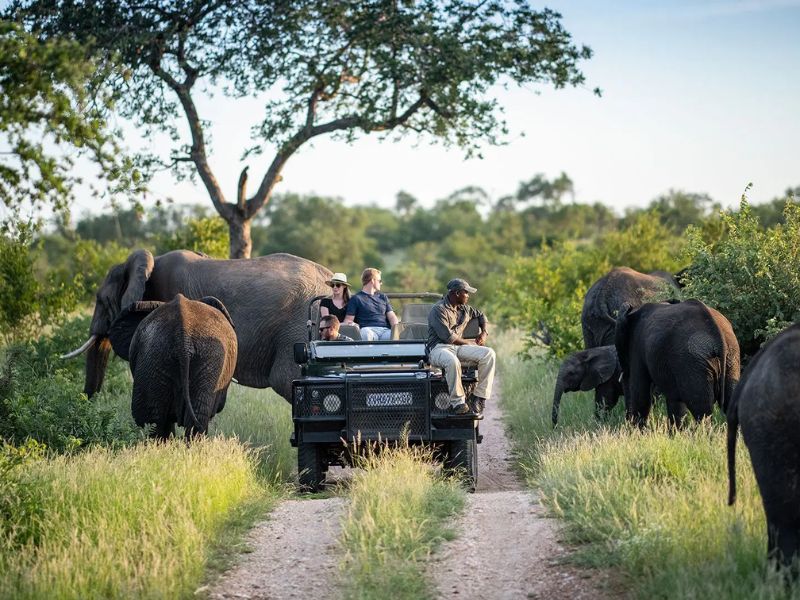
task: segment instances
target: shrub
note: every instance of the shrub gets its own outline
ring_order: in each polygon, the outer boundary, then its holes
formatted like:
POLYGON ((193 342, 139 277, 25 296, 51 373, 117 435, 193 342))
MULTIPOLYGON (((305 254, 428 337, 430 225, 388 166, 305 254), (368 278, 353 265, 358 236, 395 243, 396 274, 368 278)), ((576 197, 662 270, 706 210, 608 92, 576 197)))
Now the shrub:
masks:
POLYGON ((229 230, 224 220, 219 217, 201 217, 189 219, 184 226, 168 236, 163 238, 158 245, 158 254, 174 250, 183 249, 201 252, 215 258, 229 258, 229 230))
POLYGON ((701 231, 693 226, 688 231, 687 255, 691 263, 685 294, 700 299, 719 310, 731 321, 743 352, 748 355, 753 355, 763 343, 800 317, 800 274, 797 267, 800 256, 800 206, 787 201, 784 212, 785 223, 766 229, 761 226, 744 196, 738 213, 723 213, 724 234, 717 240, 704 239, 701 231))
MULTIPOLYGON (((607 233, 594 244, 585 244, 569 241, 546 245, 532 257, 521 257, 511 261, 507 270, 494 281, 494 293, 487 308, 491 317, 506 325, 530 329, 542 322, 549 330, 551 341, 548 352, 559 358, 583 347, 580 316, 586 291, 595 281, 615 266, 627 266, 643 272, 658 270, 676 271, 680 264, 677 259, 681 251, 681 240, 672 235, 660 222, 657 212, 638 214, 625 229, 607 233)), ((529 339, 528 348, 534 343, 529 339)))
MULTIPOLYGON (((142 433, 135 425, 127 412, 122 414, 115 405, 103 402, 102 398, 88 400, 82 391, 84 374, 82 361, 63 361, 57 357, 67 348, 75 347, 82 342, 88 327, 88 317, 81 317, 70 321, 51 335, 42 337, 34 342, 9 346, 0 360, 0 437, 20 443, 30 438, 45 444, 52 452, 65 452, 96 444, 118 445, 141 439, 142 433)), ((106 376, 106 388, 119 387, 120 381, 127 388, 127 364, 113 361, 106 376)))
POLYGON ((30 337, 43 328, 61 319, 76 307, 80 292, 74 283, 78 278, 52 272, 39 276, 36 269, 36 264, 40 251, 33 239, 35 227, 17 222, 12 232, 0 235, 0 342, 7 342, 24 339, 30 337))

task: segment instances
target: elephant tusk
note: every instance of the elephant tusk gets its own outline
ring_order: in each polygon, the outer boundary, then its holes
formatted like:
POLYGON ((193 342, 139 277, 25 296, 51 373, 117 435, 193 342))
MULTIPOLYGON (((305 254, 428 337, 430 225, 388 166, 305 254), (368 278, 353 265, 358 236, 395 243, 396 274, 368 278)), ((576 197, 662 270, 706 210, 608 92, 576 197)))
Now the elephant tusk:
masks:
POLYGON ((623 378, 624 374, 625 373, 620 373, 618 380, 619 383, 622 383, 623 378))
POLYGON ((70 359, 76 357, 84 352, 93 344, 97 337, 96 335, 91 335, 87 341, 79 348, 68 353, 60 356, 61 359, 70 359))

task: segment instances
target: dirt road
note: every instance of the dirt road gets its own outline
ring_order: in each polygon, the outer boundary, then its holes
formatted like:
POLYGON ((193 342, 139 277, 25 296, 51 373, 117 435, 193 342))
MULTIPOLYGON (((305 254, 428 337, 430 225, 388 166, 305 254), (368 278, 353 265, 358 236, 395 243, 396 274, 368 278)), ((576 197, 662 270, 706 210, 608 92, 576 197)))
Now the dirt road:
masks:
MULTIPOLYGON (((467 509, 457 525, 459 538, 447 544, 431 559, 429 572, 439 598, 484 599, 515 599, 519 598, 576 599, 609 597, 607 575, 596 571, 579 569, 563 562, 568 550, 558 542, 558 522, 548 517, 531 490, 526 490, 510 468, 511 456, 497 404, 500 386, 487 404, 485 418, 480 427, 485 439, 479 447, 479 482, 477 492, 468 496, 467 509)), ((340 553, 336 547, 345 501, 342 497, 325 499, 287 500, 249 534, 248 544, 254 551, 243 556, 239 565, 225 574, 207 593, 214 599, 336 598, 339 594, 335 584, 340 553)))
POLYGON ((432 560, 430 574, 436 585, 438 598, 477 599, 481 598, 504 599, 530 598, 565 599, 602 598, 610 596, 605 590, 608 585, 607 575, 593 570, 583 570, 564 563, 568 550, 559 542, 557 521, 547 517, 544 507, 537 501, 534 493, 525 489, 510 467, 512 458, 497 403, 501 389, 497 385, 493 397, 487 403, 485 417, 480 427, 484 442, 479 446, 479 481, 476 493, 469 496, 466 510, 458 525, 458 537, 443 547, 432 560))

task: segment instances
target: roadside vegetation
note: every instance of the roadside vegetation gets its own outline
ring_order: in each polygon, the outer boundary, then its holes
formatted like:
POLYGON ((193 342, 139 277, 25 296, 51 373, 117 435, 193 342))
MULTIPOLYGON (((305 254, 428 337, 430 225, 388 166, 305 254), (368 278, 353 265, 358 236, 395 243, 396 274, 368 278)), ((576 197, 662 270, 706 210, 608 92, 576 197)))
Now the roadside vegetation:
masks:
POLYGON ((430 555, 442 541, 452 539, 455 535, 448 522, 449 518, 461 512, 465 504, 465 492, 454 478, 444 479, 433 466, 430 453, 418 447, 401 446, 397 448, 385 448, 379 453, 368 453, 358 459, 361 470, 356 472, 347 492, 350 502, 343 524, 340 542, 345 554, 342 564, 344 596, 350 599, 366 600, 387 598, 408 599, 432 598, 436 592, 426 575, 430 555))
POLYGON ((550 413, 558 363, 541 353, 531 360, 515 352, 523 347, 523 334, 516 330, 494 340, 501 352, 500 367, 503 377, 503 405, 517 458, 529 486, 540 489, 545 506, 565 522, 568 539, 577 545, 575 559, 586 566, 614 569, 637 598, 689 598, 776 599, 800 596, 799 587, 787 588, 767 566, 764 514, 747 453, 740 439, 737 463, 739 494, 735 507, 727 507, 727 472, 725 458, 725 425, 718 412, 712 422, 668 435, 663 407, 657 404, 648 429, 642 432, 624 423, 622 400, 606 423, 595 420, 593 392, 571 393, 562 398, 560 425, 553 430, 550 413))

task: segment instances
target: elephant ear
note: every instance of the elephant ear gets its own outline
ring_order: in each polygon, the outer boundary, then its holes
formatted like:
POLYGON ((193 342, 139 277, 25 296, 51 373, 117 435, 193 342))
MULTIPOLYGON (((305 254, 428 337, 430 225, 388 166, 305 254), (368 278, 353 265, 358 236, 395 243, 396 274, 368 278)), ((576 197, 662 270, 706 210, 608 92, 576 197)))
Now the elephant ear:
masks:
POLYGON ((618 367, 618 360, 616 348, 612 345, 591 349, 589 356, 585 362, 586 367, 585 374, 580 387, 581 391, 588 391, 611 379, 618 367))
POLYGON ((131 304, 122 310, 120 314, 112 323, 109 333, 109 339, 113 349, 117 355, 127 361, 130 359, 130 345, 135 332, 142 320, 154 310, 165 303, 157 301, 139 301, 131 304))
POLYGON ((235 325, 228 311, 222 302, 218 298, 211 296, 207 296, 200 299, 199 301, 207 304, 215 308, 221 312, 225 317, 235 330, 235 325))
POLYGON ((126 286, 120 302, 120 308, 124 309, 133 303, 142 300, 147 282, 151 275, 154 267, 154 259, 151 253, 146 250, 141 249, 135 251, 130 254, 125 264, 126 286))

